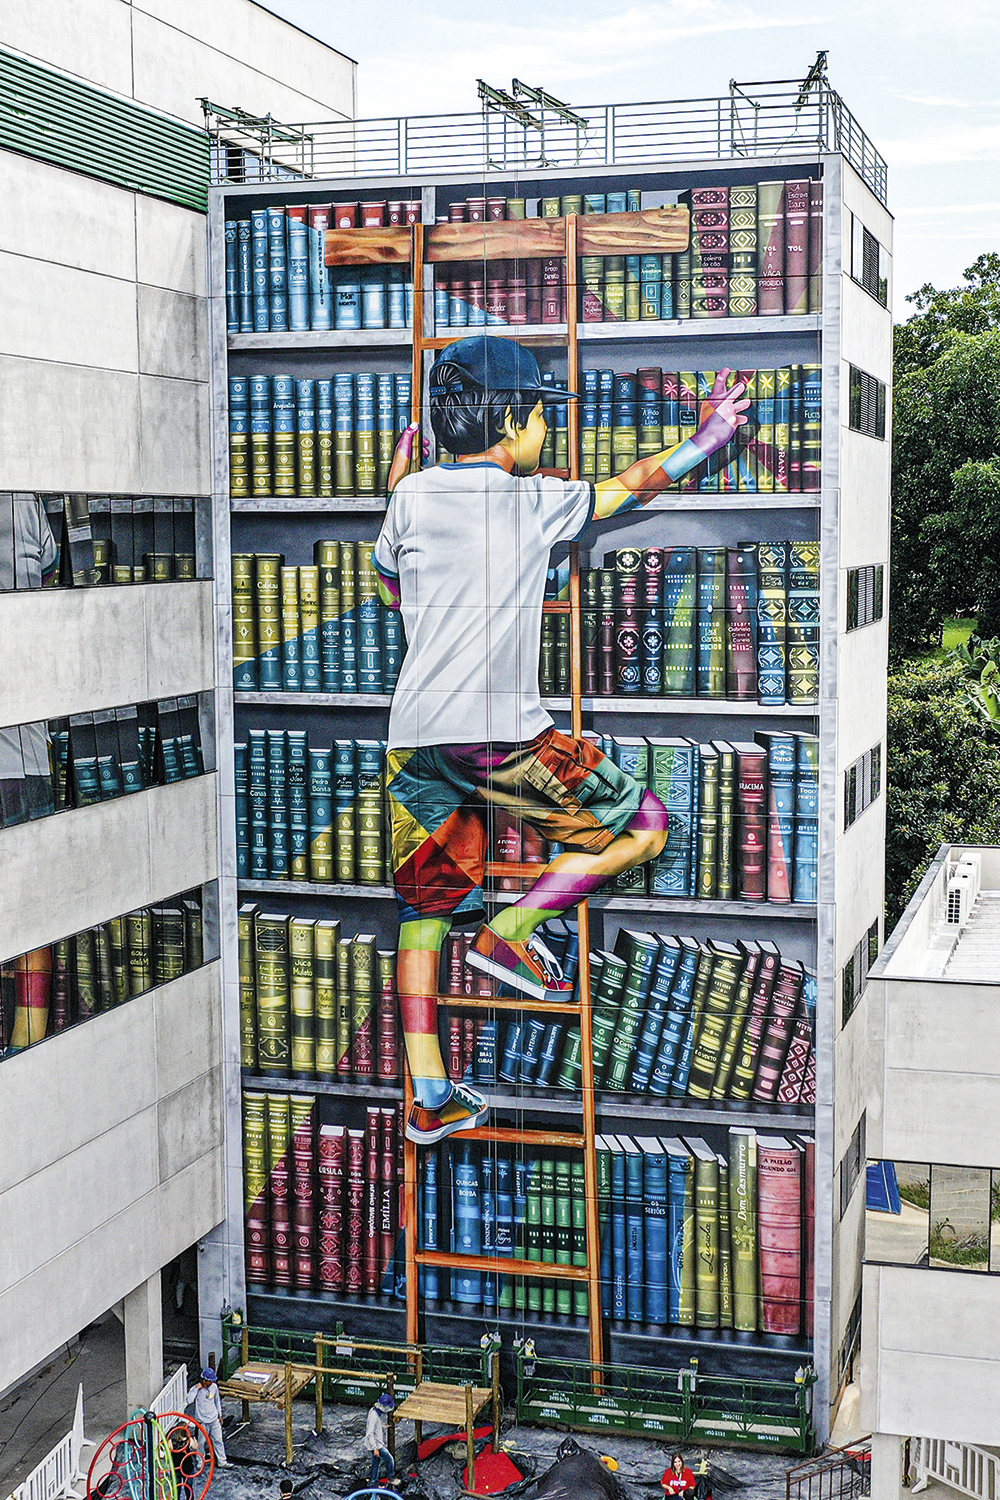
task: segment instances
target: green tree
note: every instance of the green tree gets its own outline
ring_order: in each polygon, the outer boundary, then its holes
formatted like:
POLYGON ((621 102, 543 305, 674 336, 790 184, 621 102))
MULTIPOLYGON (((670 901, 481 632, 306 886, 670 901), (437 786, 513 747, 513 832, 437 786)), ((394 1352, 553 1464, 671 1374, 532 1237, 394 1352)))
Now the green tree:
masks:
POLYGON ((942 842, 1000 844, 1000 740, 974 704, 969 691, 969 672, 961 659, 910 661, 889 677, 887 763, 886 931, 891 931, 913 893, 930 858, 942 842))
MULTIPOLYGON (((937 642, 944 617, 959 614, 980 614, 980 632, 988 635, 1000 631, 1000 595, 995 564, 1000 555, 1000 328, 993 326, 984 331, 943 330, 938 316, 920 336, 920 347, 939 351, 928 366, 910 368, 897 383, 894 404, 891 643, 894 660, 937 642)), ((931 317, 930 309, 913 321, 931 317)), ((900 341, 910 325, 898 331, 900 341)))
POLYGON ((914 371, 925 369, 939 359, 955 333, 976 334, 1000 328, 1000 254, 991 252, 981 256, 963 273, 965 285, 940 292, 928 283, 906 298, 918 309, 905 323, 896 326, 894 345, 894 374, 897 381, 914 371))

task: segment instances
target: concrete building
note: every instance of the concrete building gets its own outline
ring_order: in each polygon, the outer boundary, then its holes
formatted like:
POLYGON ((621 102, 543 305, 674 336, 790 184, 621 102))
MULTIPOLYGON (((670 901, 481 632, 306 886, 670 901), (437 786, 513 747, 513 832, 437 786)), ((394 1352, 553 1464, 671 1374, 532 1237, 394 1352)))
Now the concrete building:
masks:
POLYGON ((180 0, 54 0, 42 7, 7 6, 0 21, 0 267, 6 291, 0 314, 0 481, 10 525, 12 492, 119 498, 182 497, 194 519, 197 578, 149 587, 18 589, 0 594, 0 729, 183 695, 199 695, 206 775, 1 830, 0 956, 5 962, 141 907, 202 888, 206 961, 192 971, 0 1063, 0 1394, 8 1390, 98 1316, 117 1306, 125 1320, 128 1405, 149 1399, 163 1381, 160 1272, 225 1218, 220 1061, 222 1049, 216 908, 217 806, 209 703, 215 680, 211 537, 199 504, 211 493, 206 270, 209 154, 199 97, 279 117, 351 116, 354 106, 354 63, 248 0, 199 5, 180 0))
POLYGON ((995 1125, 1000 1095, 1000 848, 969 849, 944 845, 934 860, 870 975, 858 1016, 870 1049, 872 1067, 867 1105, 868 1202, 865 1252, 861 1376, 861 1423, 873 1436, 872 1494, 882 1500, 900 1495, 908 1440, 911 1467, 974 1494, 987 1493, 998 1472, 996 1454, 970 1452, 998 1442, 1000 1401, 1000 1220, 1000 1138, 995 1125))

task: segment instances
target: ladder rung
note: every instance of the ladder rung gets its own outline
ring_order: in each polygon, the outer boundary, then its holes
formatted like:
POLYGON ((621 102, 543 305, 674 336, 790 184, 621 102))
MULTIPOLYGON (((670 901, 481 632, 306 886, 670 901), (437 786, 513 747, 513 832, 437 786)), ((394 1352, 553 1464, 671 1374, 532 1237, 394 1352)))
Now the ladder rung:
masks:
POLYGON ((505 1127, 485 1126, 478 1129, 460 1130, 452 1132, 451 1139, 468 1139, 501 1143, 535 1145, 540 1147, 551 1146, 570 1148, 584 1148, 587 1139, 582 1134, 545 1131, 523 1131, 505 1127))
POLYGON ((437 997, 441 1005, 452 1008, 550 1013, 572 1016, 580 1014, 581 1008, 579 1002, 567 1001, 538 1001, 522 997, 505 997, 463 996, 442 994, 437 997))
POLYGON ((443 1268, 478 1270, 497 1275, 512 1275, 583 1281, 588 1279, 587 1267, 570 1266, 501 1257, 473 1256, 439 1251, 417 1251, 415 1257, 417 1265, 432 1266, 443 1268))

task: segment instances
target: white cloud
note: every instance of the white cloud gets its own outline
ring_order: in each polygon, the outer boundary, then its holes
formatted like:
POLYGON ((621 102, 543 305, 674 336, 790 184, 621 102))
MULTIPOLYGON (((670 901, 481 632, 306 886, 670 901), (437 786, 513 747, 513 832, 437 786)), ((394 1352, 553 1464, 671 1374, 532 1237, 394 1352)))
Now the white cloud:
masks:
POLYGON ((980 125, 962 126, 925 134, 915 134, 909 138, 893 140, 880 139, 877 145, 890 166, 930 166, 1000 160, 1000 125, 980 125))
POLYGON ((956 204, 936 204, 905 207, 894 210, 895 217, 922 217, 932 215, 945 215, 952 216, 958 214, 986 212, 1000 212, 1000 202, 988 203, 956 204))

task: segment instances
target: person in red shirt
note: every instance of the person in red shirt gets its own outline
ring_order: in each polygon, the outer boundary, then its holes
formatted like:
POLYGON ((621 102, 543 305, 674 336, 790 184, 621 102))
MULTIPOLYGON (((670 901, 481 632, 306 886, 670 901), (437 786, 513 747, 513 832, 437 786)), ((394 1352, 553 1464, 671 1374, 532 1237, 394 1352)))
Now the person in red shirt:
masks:
POLYGON ((685 1463, 683 1455, 678 1452, 672 1456, 671 1466, 664 1472, 661 1482, 665 1495, 683 1497, 683 1500, 694 1500, 697 1484, 694 1472, 685 1463))

